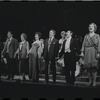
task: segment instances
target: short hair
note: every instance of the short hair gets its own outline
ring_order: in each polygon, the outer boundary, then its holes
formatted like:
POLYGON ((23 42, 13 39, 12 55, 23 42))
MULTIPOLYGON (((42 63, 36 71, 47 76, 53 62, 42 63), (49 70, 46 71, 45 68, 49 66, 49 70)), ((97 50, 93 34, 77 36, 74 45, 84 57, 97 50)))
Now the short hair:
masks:
POLYGON ((23 36, 26 41, 27 39, 27 35, 24 33, 20 34, 23 36))
POLYGON ((7 32, 9 33, 10 32, 12 36, 14 34, 12 33, 14 32, 10 31, 7 32))
POLYGON ((90 25, 89 23, 89 26, 93 24, 94 26, 94 31, 95 33, 97 29, 97 25, 95 23, 91 23, 90 25))
POLYGON ((62 31, 60 35, 64 34, 64 36, 66 32, 64 31, 62 31))
POLYGON ((49 31, 53 31, 53 32, 56 36, 56 31, 52 29, 49 31))
POLYGON ((42 34, 41 32, 35 32, 35 36, 36 35, 40 36, 38 37, 41 38, 42 34))
POLYGON ((70 30, 66 31, 68 32, 69 31, 73 36, 73 32, 70 30))

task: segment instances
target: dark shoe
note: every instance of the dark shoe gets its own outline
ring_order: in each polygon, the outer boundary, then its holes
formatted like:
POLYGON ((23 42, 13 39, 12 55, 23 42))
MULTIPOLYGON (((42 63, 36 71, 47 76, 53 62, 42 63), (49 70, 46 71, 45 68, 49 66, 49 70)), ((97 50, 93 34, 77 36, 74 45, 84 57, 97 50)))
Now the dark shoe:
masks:
POLYGON ((8 76, 7 79, 8 81, 10 78, 10 76, 8 76))
POLYGON ((48 81, 46 81, 42 83, 47 84, 48 84, 48 81))
POLYGON ((92 85, 94 87, 96 87, 96 82, 93 82, 92 85))
POLYGON ((26 79, 24 75, 22 80, 25 81, 26 79))
POLYGON ((34 79, 32 79, 32 82, 36 82, 36 80, 34 79))
POLYGON ((53 81, 54 85, 56 82, 57 81, 53 81))

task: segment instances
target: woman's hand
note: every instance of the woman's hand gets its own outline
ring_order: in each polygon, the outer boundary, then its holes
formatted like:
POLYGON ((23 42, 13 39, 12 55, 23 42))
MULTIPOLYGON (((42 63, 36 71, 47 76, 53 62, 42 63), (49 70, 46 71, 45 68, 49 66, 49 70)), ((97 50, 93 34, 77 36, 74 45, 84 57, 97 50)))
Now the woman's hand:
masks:
POLYGON ((97 57, 98 60, 100 58, 100 54, 98 52, 97 57))
POLYGON ((15 59, 17 54, 17 53, 15 53, 14 56, 15 59))
POLYGON ((84 57, 84 53, 82 51, 80 55, 82 57, 84 57))

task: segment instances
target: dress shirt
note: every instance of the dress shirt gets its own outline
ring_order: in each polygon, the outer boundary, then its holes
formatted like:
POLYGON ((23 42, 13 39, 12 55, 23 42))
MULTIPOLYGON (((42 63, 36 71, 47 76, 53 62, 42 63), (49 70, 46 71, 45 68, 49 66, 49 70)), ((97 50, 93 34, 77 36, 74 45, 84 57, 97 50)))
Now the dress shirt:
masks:
POLYGON ((65 44, 65 54, 67 52, 71 52, 70 47, 70 42, 72 37, 70 36, 71 37, 67 38, 67 40, 65 44))

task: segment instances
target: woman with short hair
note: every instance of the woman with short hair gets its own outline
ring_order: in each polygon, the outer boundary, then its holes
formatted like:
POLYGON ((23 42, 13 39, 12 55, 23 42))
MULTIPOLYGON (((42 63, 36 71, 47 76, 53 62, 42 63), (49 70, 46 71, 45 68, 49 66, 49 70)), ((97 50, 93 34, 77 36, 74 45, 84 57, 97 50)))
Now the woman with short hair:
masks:
POLYGON ((39 71, 39 62, 38 61, 40 60, 37 60, 41 58, 41 53, 42 55, 43 49, 41 43, 43 42, 40 41, 41 35, 41 33, 40 32, 36 32, 35 35, 35 40, 32 44, 32 46, 30 50, 29 51, 29 78, 33 80, 31 81, 35 81, 35 82, 39 80, 39 75, 38 77, 39 71))
POLYGON ((96 86, 96 78, 98 67, 98 60, 100 56, 100 36, 96 33, 97 27, 98 26, 94 23, 91 23, 89 26, 89 33, 85 35, 84 40, 82 46, 81 52, 81 56, 85 57, 84 58, 84 62, 85 66, 87 69, 88 73, 89 81, 88 85, 96 86))
POLYGON ((27 68, 26 64, 27 66, 27 61, 29 49, 29 42, 27 40, 27 35, 24 33, 22 33, 21 36, 21 41, 23 41, 19 43, 19 47, 16 52, 15 55, 15 57, 17 53, 18 54, 19 64, 19 71, 21 77, 22 75, 23 79, 21 80, 25 80, 26 66, 27 68))

